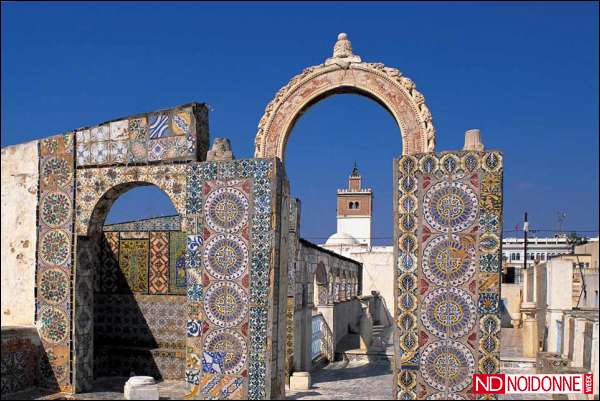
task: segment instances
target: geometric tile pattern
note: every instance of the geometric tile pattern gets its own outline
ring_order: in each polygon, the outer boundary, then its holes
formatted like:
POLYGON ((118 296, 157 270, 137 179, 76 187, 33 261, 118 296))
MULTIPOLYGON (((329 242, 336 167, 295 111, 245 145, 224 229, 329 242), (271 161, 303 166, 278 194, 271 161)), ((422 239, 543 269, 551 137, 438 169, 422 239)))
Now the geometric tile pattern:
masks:
POLYGON ((149 113, 78 130, 76 134, 77 142, 77 167, 94 166, 101 166, 173 160, 194 160, 207 145, 207 111, 204 105, 193 104, 155 113, 149 113))
POLYGON ((502 155, 498 152, 474 152, 460 151, 403 156, 395 161, 394 167, 397 190, 395 202, 396 227, 395 240, 397 254, 395 275, 397 304, 394 343, 396 351, 395 399, 472 399, 471 382, 473 373, 499 373, 499 288, 502 209, 502 155))
POLYGON ((37 280, 36 318, 43 348, 49 358, 41 367, 42 387, 47 388, 58 386, 59 391, 72 391, 70 363, 68 356, 71 351, 71 275, 73 246, 74 144, 74 135, 71 133, 42 139, 39 143, 40 164, 38 218, 37 280))
POLYGON ((186 289, 185 262, 186 234, 179 231, 152 231, 148 232, 114 231, 104 231, 102 237, 100 253, 102 262, 98 267, 95 287, 97 293, 106 294, 142 294, 170 295, 185 294, 186 289), (180 282, 179 287, 173 287, 170 283, 180 282), (180 270, 174 269, 176 265, 180 270))
POLYGON ((115 240, 114 236, 99 237, 104 243, 92 241, 101 229, 107 212, 118 196, 134 186, 155 184, 169 196, 180 218, 156 224, 157 230, 172 229, 187 231, 185 215, 187 168, 185 164, 164 163, 175 161, 193 162, 204 157, 208 146, 208 109, 205 104, 191 103, 173 109, 139 115, 39 140, 39 176, 37 217, 38 237, 36 257, 36 320, 47 357, 40 367, 43 387, 53 386, 55 390, 70 392, 88 389, 93 375, 93 323, 93 299, 94 289, 111 293, 122 291, 125 286, 120 286, 119 278, 102 269, 107 265, 112 268, 120 263, 130 270, 129 280, 139 290, 148 291, 148 269, 144 275, 143 253, 149 254, 148 236, 140 238, 132 231, 122 253, 120 247, 122 237, 115 240), (73 255, 83 261, 73 272, 73 255), (101 269, 91 268, 101 263, 101 269), (162 116, 159 122, 155 115, 162 116))
POLYGON ((187 195, 188 243, 186 260, 188 305, 188 329, 186 380, 192 388, 192 397, 199 399, 267 399, 278 391, 271 387, 271 377, 281 374, 273 362, 278 344, 283 344, 283 337, 279 342, 277 324, 272 320, 280 299, 272 281, 281 273, 274 251, 279 234, 278 224, 281 212, 277 207, 281 189, 275 160, 252 159, 198 163, 189 165, 187 195))
POLYGON ((186 297, 170 295, 120 294, 95 294, 95 341, 97 345, 119 347, 130 347, 134 346, 156 348, 185 350, 186 315, 186 297))
POLYGON ((169 234, 164 232, 151 232, 149 237, 150 241, 150 269, 148 283, 149 281, 149 294, 164 294, 168 292, 169 272, 169 256, 168 252, 169 240, 169 234))
POLYGON ((96 349, 95 372, 98 376, 115 375, 128 376, 132 371, 138 374, 145 374, 164 379, 180 379, 185 376, 185 347, 186 301, 185 296, 129 294, 95 294, 94 305, 94 316, 95 322, 94 341, 96 349))

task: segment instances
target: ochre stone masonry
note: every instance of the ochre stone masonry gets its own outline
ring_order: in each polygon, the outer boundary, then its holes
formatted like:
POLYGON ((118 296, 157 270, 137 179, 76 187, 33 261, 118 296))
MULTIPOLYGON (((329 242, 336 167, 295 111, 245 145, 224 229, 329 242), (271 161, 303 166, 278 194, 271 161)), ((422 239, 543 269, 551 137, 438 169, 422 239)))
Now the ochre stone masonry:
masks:
POLYGON ((449 399, 472 398, 471 383, 473 373, 499 373, 500 330, 499 307, 502 217, 502 155, 498 152, 445 152, 405 156, 395 161, 395 179, 397 194, 395 201, 396 292, 395 373, 396 391, 394 399, 449 399))

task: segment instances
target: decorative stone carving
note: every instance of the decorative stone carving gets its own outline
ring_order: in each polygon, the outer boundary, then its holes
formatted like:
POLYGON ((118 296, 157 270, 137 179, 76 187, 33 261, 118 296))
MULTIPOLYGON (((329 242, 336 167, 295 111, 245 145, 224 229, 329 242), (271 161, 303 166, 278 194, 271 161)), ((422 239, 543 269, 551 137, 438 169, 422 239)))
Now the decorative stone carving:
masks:
POLYGON ((233 160, 234 156, 231 148, 231 144, 229 138, 216 138, 213 143, 212 147, 207 153, 207 161, 233 160))
POLYGON ((347 37, 346 33, 340 33, 334 47, 333 53, 333 57, 326 60, 325 65, 333 64, 337 64, 343 68, 347 68, 351 62, 356 62, 360 63, 362 59, 358 56, 353 54, 351 44, 347 37))
POLYGON ((318 100, 338 93, 352 91, 374 99, 384 106, 393 116, 399 125, 403 141, 403 154, 411 154, 433 152, 435 148, 435 131, 432 121, 431 113, 425 103, 424 96, 416 90, 414 82, 403 75, 398 69, 387 67, 381 63, 365 63, 357 56, 353 54, 350 42, 345 34, 340 34, 334 48, 333 57, 328 59, 322 64, 304 69, 300 74, 294 77, 283 87, 277 93, 268 105, 259 123, 255 143, 255 157, 277 157, 283 160, 288 136, 298 116, 318 100))

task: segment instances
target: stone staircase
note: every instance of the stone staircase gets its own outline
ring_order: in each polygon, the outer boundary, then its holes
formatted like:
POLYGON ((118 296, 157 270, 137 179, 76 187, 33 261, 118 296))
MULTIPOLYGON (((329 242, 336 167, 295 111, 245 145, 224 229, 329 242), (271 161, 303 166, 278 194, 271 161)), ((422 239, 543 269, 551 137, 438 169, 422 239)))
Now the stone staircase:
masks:
POLYGON ((360 334, 349 334, 342 339, 336 348, 335 361, 356 362, 364 362, 374 364, 390 364, 393 357, 393 345, 388 345, 386 338, 388 338, 391 327, 386 327, 383 325, 374 325, 372 330, 371 345, 368 349, 360 349, 360 334))

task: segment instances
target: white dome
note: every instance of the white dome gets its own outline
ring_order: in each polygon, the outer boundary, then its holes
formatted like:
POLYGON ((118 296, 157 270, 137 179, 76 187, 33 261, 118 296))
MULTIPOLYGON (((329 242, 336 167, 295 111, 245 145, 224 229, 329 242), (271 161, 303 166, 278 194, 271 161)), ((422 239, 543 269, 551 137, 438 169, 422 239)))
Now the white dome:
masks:
POLYGON ((354 237, 348 234, 344 233, 335 233, 329 237, 325 244, 326 246, 329 245, 333 245, 337 246, 344 245, 357 245, 360 243, 354 237))

